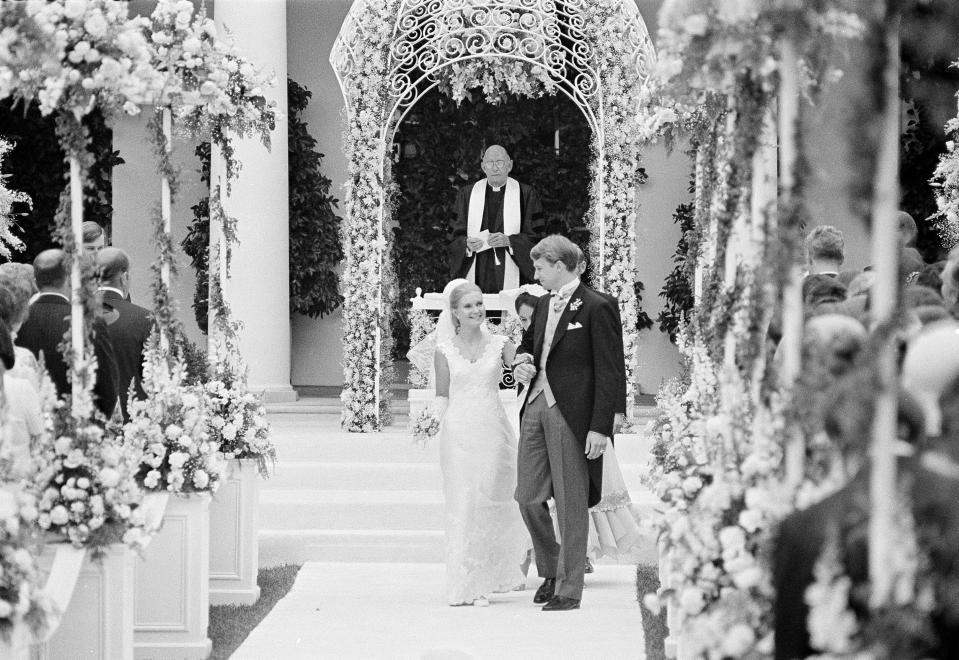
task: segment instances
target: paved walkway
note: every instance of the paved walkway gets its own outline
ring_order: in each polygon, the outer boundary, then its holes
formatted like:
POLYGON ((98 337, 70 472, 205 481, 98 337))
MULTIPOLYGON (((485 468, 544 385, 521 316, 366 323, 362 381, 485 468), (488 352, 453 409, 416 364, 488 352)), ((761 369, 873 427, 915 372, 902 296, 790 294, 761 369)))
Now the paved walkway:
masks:
POLYGON ((235 660, 349 659, 456 660, 492 658, 496 660, 581 659, 645 659, 641 614, 634 593, 634 566, 601 565, 588 577, 581 610, 566 612, 543 612, 531 603, 535 580, 526 591, 494 596, 489 608, 451 607, 444 603, 445 567, 434 563, 338 563, 308 562, 303 566, 291 591, 282 599, 231 658, 235 660))

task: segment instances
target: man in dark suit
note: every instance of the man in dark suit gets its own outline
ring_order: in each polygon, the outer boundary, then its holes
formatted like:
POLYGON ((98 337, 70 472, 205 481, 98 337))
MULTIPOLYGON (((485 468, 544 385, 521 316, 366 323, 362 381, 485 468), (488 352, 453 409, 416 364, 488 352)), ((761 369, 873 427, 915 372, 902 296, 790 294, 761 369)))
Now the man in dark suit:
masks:
POLYGON ((545 580, 534 596, 534 603, 545 603, 545 611, 578 609, 582 594, 588 530, 588 508, 600 502, 602 489, 602 455, 613 434, 615 413, 626 408, 620 400, 625 366, 621 328, 615 304, 607 297, 581 284, 577 273, 579 250, 570 240, 554 234, 539 242, 531 251, 536 277, 553 295, 540 298, 517 355, 514 370, 520 380, 529 384, 529 395, 521 412, 521 437, 518 454, 518 479, 515 497, 532 538, 539 574, 545 580), (554 497, 562 546, 556 539, 546 501, 554 497))
POLYGON ((135 398, 142 400, 146 397, 142 387, 143 363, 143 353, 153 328, 153 324, 150 311, 129 301, 129 258, 123 250, 113 247, 104 247, 97 253, 96 262, 101 285, 99 290, 104 303, 107 328, 114 350, 118 369, 120 404, 124 420, 129 421, 127 406, 129 390, 132 383, 135 398))
MULTIPOLYGON (((71 385, 67 377, 68 367, 58 347, 70 329, 71 305, 70 301, 69 266, 65 253, 59 249, 50 249, 42 252, 36 257, 33 264, 39 292, 31 306, 29 316, 19 330, 16 341, 17 345, 27 348, 39 359, 43 358, 47 369, 59 395, 63 396, 71 392, 71 385)), ((94 350, 98 366, 93 391, 95 405, 108 419, 113 414, 118 398, 117 382, 118 378, 114 353, 102 319, 95 319, 92 328, 94 350)))

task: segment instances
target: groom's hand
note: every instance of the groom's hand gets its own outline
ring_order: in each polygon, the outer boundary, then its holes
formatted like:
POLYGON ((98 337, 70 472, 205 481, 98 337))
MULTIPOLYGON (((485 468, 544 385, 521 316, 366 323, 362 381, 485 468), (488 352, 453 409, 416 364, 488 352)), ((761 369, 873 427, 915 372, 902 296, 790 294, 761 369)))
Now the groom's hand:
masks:
POLYGON ((513 370, 515 378, 525 385, 529 385, 535 376, 537 371, 534 365, 525 361, 524 363, 514 365, 513 370))
POLYGON ((589 431, 587 436, 585 452, 588 460, 592 460, 598 458, 605 452, 608 441, 607 437, 595 431, 589 431))

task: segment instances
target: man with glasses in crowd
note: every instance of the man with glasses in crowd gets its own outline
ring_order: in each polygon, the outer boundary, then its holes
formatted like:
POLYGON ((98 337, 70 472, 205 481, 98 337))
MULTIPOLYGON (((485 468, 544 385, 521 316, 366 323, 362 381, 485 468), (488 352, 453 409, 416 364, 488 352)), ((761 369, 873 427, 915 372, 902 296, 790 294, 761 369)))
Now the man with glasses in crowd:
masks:
POLYGON ((545 220, 538 196, 533 188, 508 176, 513 164, 505 148, 493 144, 484 153, 482 165, 486 178, 460 189, 455 204, 455 217, 449 231, 450 279, 464 278, 477 284, 484 293, 497 293, 534 281, 530 250, 539 239, 545 227, 545 220))

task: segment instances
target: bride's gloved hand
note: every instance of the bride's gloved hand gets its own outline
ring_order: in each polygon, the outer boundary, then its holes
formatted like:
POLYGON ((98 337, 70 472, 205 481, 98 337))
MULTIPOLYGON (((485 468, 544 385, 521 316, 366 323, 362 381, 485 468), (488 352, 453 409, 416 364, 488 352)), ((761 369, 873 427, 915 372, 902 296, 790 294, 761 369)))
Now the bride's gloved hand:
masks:
POLYGON ((449 405, 449 399, 445 396, 435 396, 433 408, 435 417, 441 423, 449 405))

